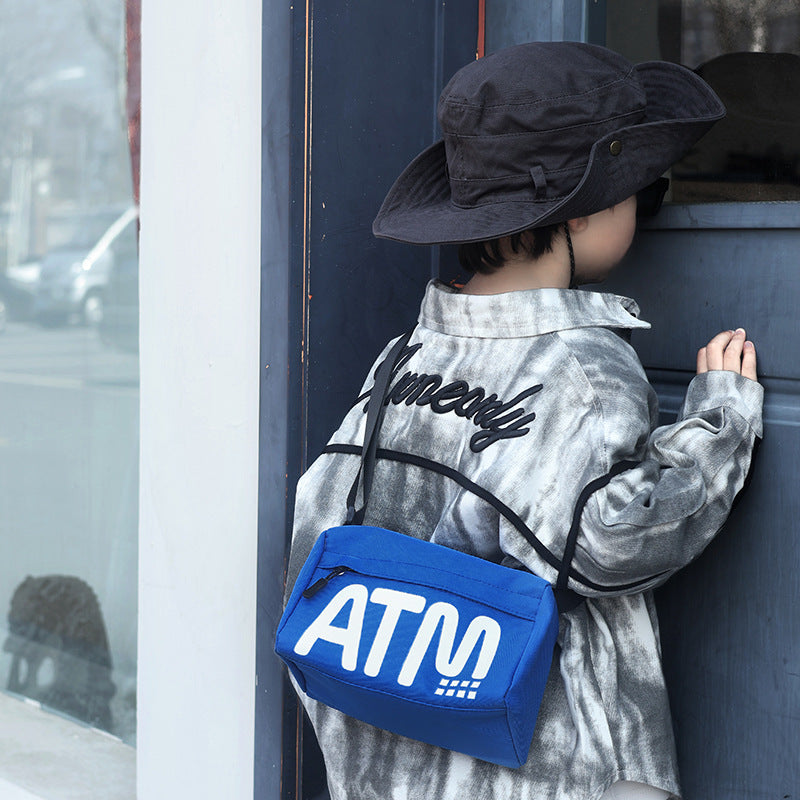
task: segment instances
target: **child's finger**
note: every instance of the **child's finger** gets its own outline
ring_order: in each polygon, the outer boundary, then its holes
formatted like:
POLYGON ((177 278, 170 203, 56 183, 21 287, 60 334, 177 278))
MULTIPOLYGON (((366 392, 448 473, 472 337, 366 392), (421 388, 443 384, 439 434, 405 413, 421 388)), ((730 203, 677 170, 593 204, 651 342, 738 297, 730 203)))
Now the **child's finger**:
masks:
POLYGON ((735 332, 724 351, 723 358, 723 369, 740 374, 742 365, 742 353, 746 335, 744 329, 738 328, 735 332))
POLYGON ((731 340, 734 333, 733 331, 723 331, 712 338, 706 347, 707 370, 720 370, 724 369, 724 350, 731 340))
POLYGON ((757 368, 756 349, 752 341, 746 341, 743 346, 743 350, 741 372, 741 376, 757 381, 757 368))
POLYGON ((707 355, 705 346, 698 351, 697 356, 697 374, 708 372, 707 355))

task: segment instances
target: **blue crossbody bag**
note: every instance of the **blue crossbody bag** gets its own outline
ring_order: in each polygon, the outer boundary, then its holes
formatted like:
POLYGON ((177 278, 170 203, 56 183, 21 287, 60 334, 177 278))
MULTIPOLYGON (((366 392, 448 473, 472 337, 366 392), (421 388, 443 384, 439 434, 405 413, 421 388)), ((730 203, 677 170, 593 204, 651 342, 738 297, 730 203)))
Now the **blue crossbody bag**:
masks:
POLYGON ((582 599, 565 587, 583 505, 591 492, 608 482, 610 475, 587 486, 577 504, 556 589, 558 604, 550 583, 529 572, 510 568, 401 533, 362 524, 372 482, 378 431, 393 370, 411 333, 398 340, 378 370, 368 406, 361 466, 348 496, 347 524, 321 532, 298 577, 278 627, 275 650, 287 665, 300 688, 308 696, 360 720, 398 734, 504 766, 517 767, 526 761, 550 668, 558 631, 558 613, 575 607, 582 599), (355 509, 361 487, 363 504, 355 509))

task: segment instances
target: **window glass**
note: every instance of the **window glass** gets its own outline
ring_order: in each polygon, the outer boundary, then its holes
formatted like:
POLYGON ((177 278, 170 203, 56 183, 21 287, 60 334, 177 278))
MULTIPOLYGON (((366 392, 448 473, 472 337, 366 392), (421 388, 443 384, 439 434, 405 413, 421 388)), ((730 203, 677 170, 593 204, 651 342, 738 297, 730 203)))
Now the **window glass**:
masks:
POLYGON ((0 0, 0 549, 0 690, 10 696, 30 698, 68 718, 106 731, 132 745, 136 731, 136 662, 138 481, 138 213, 133 201, 131 159, 126 130, 125 0, 60 0, 48 3, 0 0))
POLYGON ((800 0, 612 0, 608 0, 606 44, 636 62, 658 58, 677 62, 697 71, 715 90, 727 108, 727 114, 672 171, 671 200, 679 202, 800 200, 800 107, 796 99, 800 94, 800 0))

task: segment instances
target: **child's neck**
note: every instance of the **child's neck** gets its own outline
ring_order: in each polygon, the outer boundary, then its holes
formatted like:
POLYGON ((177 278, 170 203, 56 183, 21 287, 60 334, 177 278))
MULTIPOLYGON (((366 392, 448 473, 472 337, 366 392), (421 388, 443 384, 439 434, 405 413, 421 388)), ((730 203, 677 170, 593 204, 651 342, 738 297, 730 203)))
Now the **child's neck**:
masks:
POLYGON ((467 294, 486 295, 545 288, 568 288, 570 282, 568 254, 555 246, 553 252, 549 252, 534 260, 517 257, 507 263, 492 274, 475 273, 461 291, 467 294))

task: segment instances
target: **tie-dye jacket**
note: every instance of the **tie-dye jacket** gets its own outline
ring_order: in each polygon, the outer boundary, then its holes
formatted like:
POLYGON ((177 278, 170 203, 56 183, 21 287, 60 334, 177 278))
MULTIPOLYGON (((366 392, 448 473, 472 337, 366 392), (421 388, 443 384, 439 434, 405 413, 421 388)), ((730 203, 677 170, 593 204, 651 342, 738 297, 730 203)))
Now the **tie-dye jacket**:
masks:
MULTIPOLYGON (((515 771, 383 732, 302 696, 324 753, 332 800, 595 800, 616 780, 640 781, 679 795, 673 734, 661 666, 658 626, 651 590, 696 557, 720 529, 747 474, 755 438, 761 435, 762 386, 731 372, 713 371, 693 378, 676 423, 657 428, 657 399, 627 338, 631 329, 646 328, 633 301, 613 295, 571 290, 545 289, 486 296, 465 295, 434 281, 427 288, 417 326, 394 377, 379 441, 381 451, 365 522, 438 542, 485 558, 527 568, 555 583, 575 502, 583 487, 622 460, 639 462, 592 495, 583 512, 569 586, 590 599, 561 616, 559 642, 527 763, 515 771), (393 452, 408 453, 454 469, 491 492, 520 517, 543 546, 536 549, 493 507, 439 472, 393 459, 393 452)), ((358 468, 367 394, 372 382, 373 366, 360 396, 325 450, 298 483, 289 589, 318 532, 344 521, 346 496, 358 468)))

